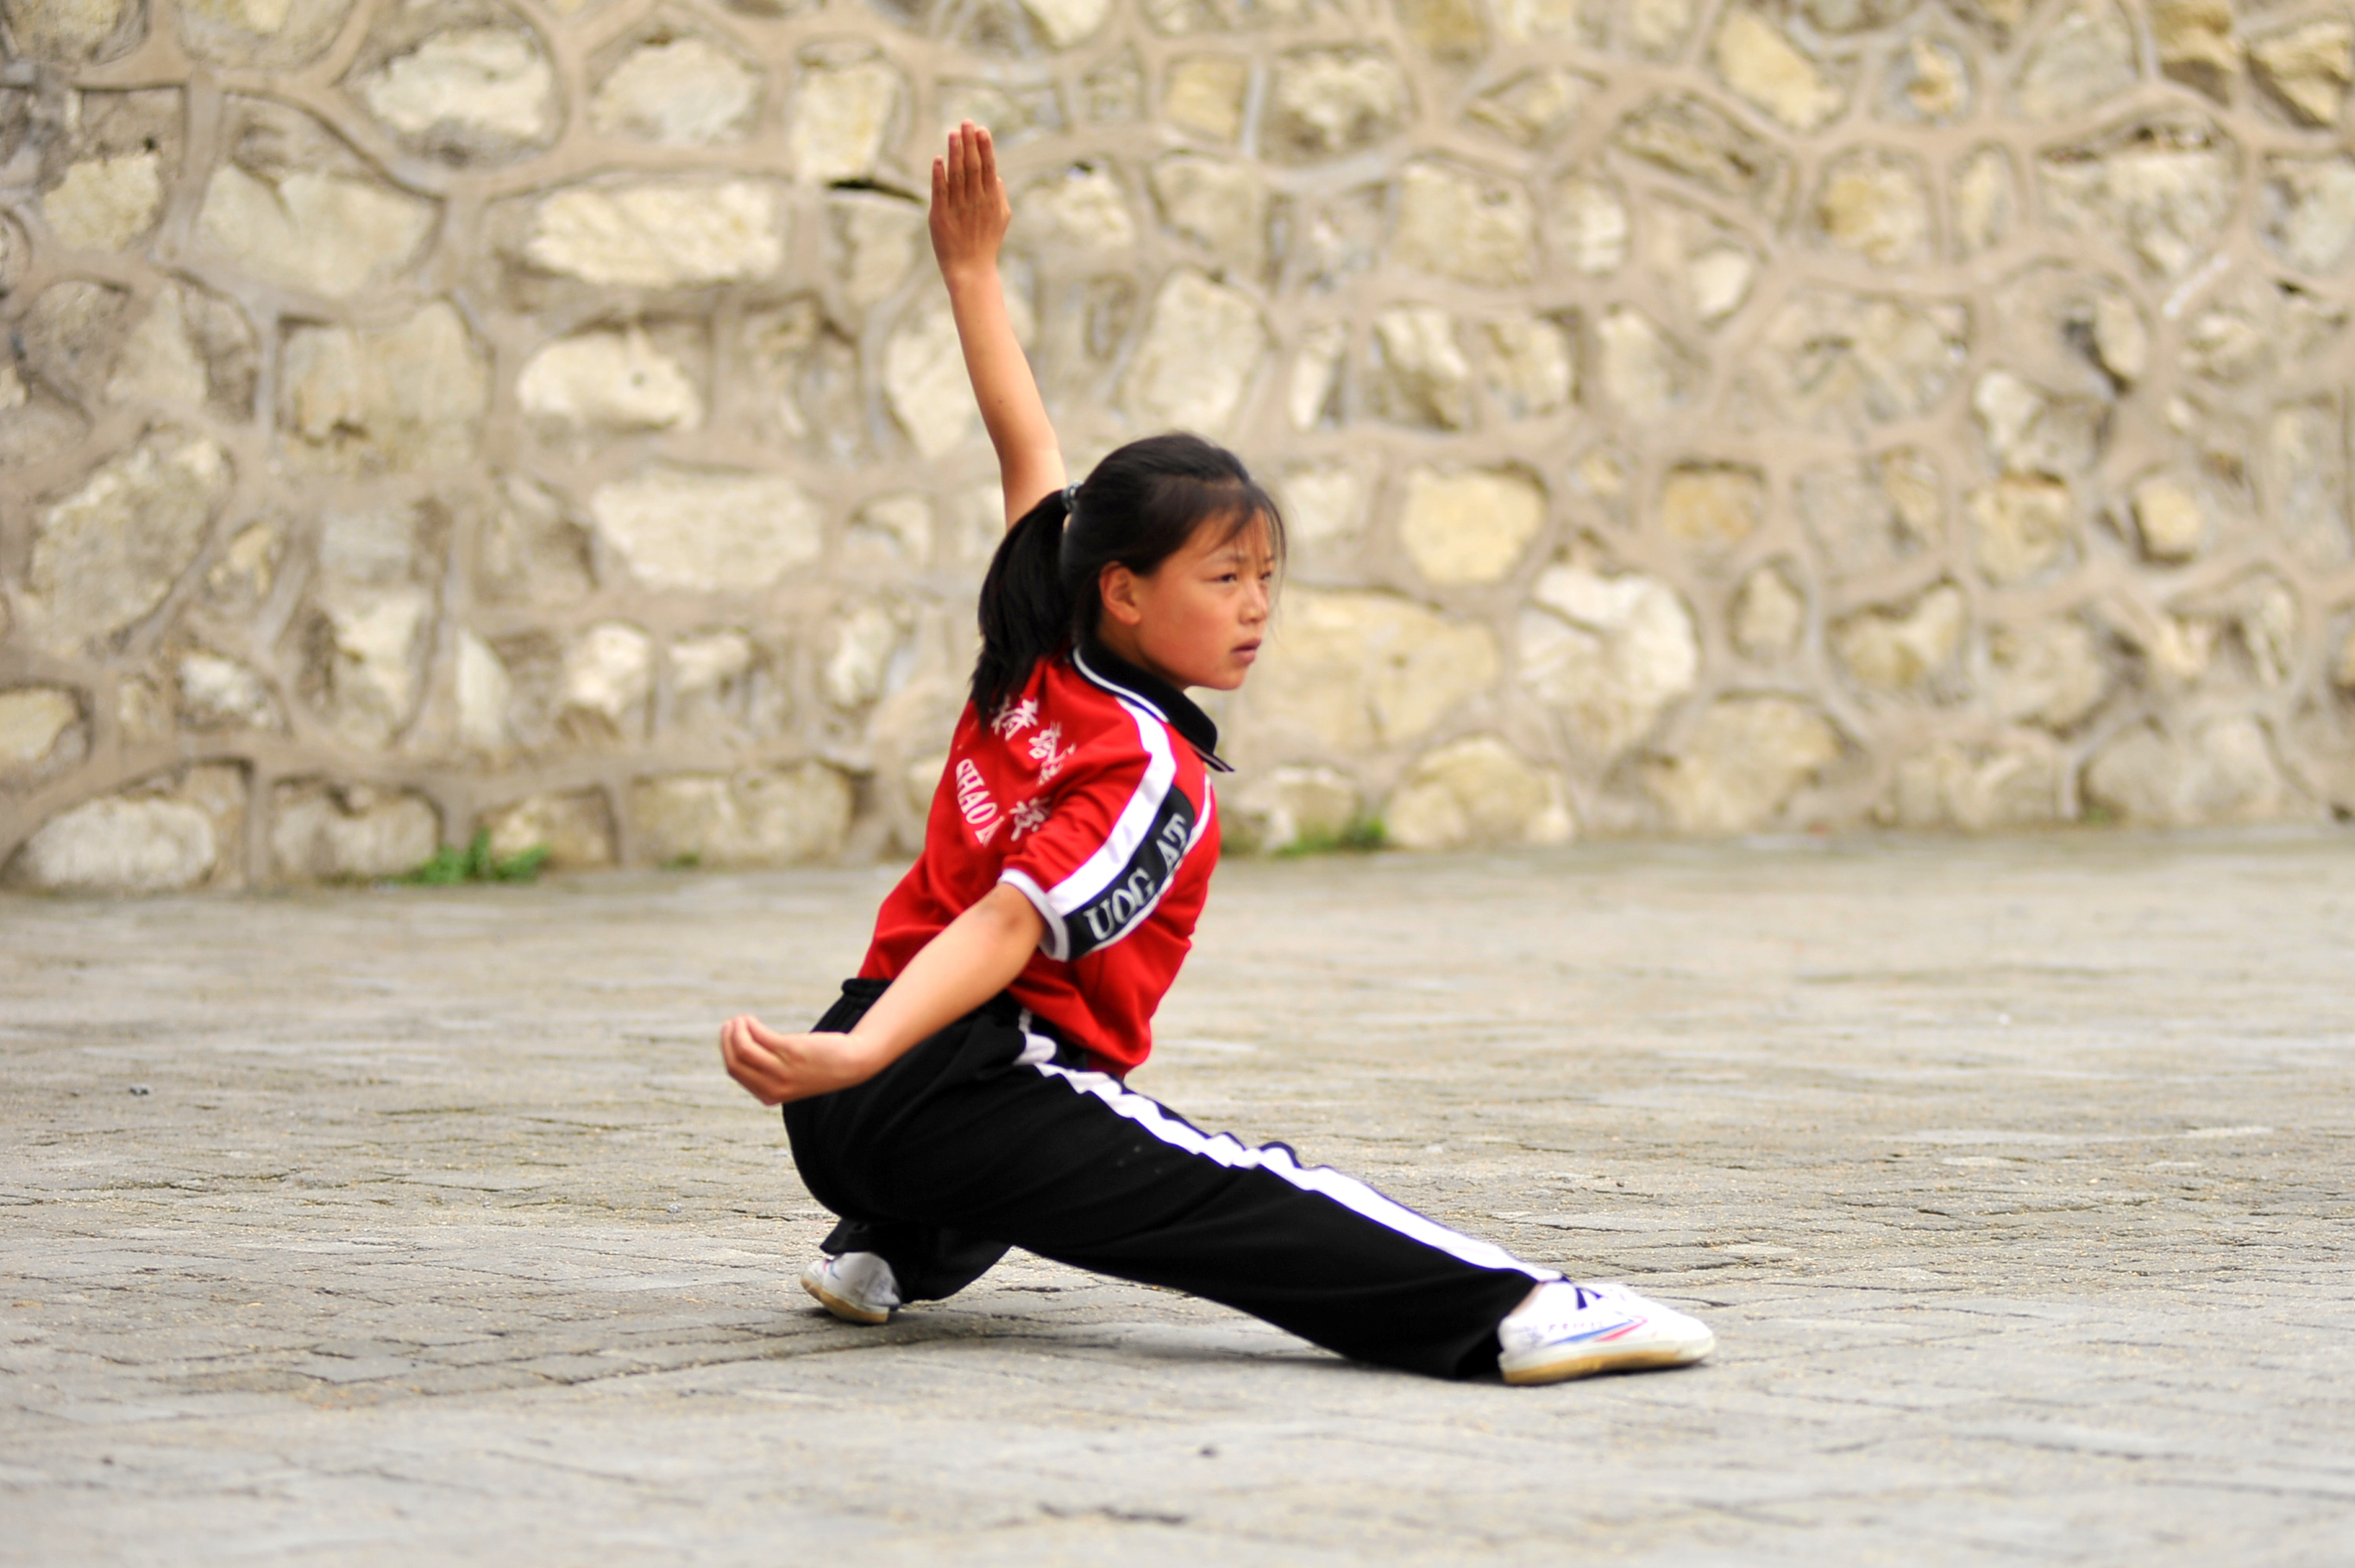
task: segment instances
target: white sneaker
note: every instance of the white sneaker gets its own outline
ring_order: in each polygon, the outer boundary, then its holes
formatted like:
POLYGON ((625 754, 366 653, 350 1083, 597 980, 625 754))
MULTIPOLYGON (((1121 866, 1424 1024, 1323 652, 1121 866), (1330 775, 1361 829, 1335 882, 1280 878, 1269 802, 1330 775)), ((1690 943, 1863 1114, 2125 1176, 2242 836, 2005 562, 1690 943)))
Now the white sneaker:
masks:
POLYGON ((1641 1296, 1619 1284, 1576 1285, 1564 1281, 1542 1286, 1533 1301, 1501 1322, 1497 1329, 1503 1381, 1516 1385, 1546 1383, 1599 1373, 1688 1364, 1704 1358, 1714 1348, 1714 1334, 1698 1320, 1641 1296))
POLYGON ((822 1256, 804 1270, 799 1280, 805 1289, 838 1319, 863 1325, 885 1325, 900 1303, 895 1274, 884 1258, 872 1253, 852 1252, 831 1257, 822 1256))

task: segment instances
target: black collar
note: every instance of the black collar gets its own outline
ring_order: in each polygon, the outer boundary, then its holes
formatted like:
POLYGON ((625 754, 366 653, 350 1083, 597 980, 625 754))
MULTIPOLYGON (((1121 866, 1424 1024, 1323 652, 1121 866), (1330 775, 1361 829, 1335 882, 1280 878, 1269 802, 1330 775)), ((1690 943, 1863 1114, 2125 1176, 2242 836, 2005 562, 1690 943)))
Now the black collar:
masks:
POLYGON ((1073 664, 1085 678, 1150 710, 1174 727, 1213 772, 1232 773, 1232 767, 1216 755, 1218 734, 1214 722, 1177 687, 1122 658, 1097 643, 1073 650, 1073 664))

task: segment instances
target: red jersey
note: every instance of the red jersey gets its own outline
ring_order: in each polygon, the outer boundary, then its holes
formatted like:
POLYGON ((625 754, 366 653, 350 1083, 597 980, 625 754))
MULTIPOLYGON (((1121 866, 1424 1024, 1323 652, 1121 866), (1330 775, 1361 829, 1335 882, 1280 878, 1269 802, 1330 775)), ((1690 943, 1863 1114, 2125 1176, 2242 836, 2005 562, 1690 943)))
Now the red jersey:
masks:
POLYGON ((986 720, 969 703, 961 718, 930 811, 923 852, 881 907, 861 977, 892 979, 935 934, 1002 881, 1024 893, 1046 923, 1039 950, 1009 988, 1015 998, 1118 1076, 1149 1055, 1152 1018, 1187 955, 1217 853, 1209 771, 1231 771, 1215 755, 1216 728, 1178 688, 1097 647, 1041 659, 1022 689, 986 720))

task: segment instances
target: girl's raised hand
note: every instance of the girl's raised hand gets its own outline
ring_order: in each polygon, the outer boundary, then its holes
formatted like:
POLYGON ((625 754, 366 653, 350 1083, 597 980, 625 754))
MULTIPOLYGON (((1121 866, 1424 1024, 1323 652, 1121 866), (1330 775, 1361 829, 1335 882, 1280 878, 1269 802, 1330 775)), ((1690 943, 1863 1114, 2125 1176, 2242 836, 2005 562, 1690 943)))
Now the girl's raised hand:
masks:
POLYGON ((765 1106, 831 1093, 862 1083, 879 1069, 867 1042, 838 1033, 784 1035, 767 1029, 755 1018, 742 1017, 729 1019, 720 1031, 720 1052, 730 1075, 765 1106))
POLYGON ((929 223, 936 261, 945 278, 976 267, 993 266, 1011 219, 1010 203, 996 164, 994 144, 987 131, 967 121, 951 133, 945 156, 934 159, 929 223))

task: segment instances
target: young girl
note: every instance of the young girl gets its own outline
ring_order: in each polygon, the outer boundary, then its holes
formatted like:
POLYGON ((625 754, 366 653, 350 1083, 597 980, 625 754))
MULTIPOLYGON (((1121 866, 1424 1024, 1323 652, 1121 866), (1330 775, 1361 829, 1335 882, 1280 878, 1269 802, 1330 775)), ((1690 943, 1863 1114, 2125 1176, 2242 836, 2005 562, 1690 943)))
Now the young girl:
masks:
POLYGON ((1016 1246, 1087 1270, 1180 1289, 1236 1307, 1349 1357, 1444 1377, 1500 1372, 1518 1384, 1696 1361, 1714 1345, 1702 1324, 1614 1285, 1577 1285, 1441 1224, 1328 1168, 1302 1166, 1288 1147, 1209 1135, 1122 1082, 1150 1052, 1150 1020, 1186 955, 1218 850, 1210 773, 1222 771, 1214 728, 1184 690, 1238 688, 1262 647, 1283 540, 1278 509, 1231 453, 1191 435, 1160 435, 1119 448, 1070 489, 1054 432, 1010 326, 996 269, 1010 211, 987 134, 966 123, 933 166, 930 228, 977 399, 999 460, 1010 527, 981 588, 982 649, 916 864, 884 902, 861 974, 809 1034, 777 1034, 748 1016, 724 1025, 719 1047, 730 1075, 764 1104, 781 1104, 799 1172, 814 1197, 842 1218, 802 1282, 831 1313, 854 1323, 882 1324, 901 1303, 949 1296, 1016 1246))

